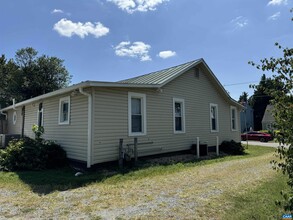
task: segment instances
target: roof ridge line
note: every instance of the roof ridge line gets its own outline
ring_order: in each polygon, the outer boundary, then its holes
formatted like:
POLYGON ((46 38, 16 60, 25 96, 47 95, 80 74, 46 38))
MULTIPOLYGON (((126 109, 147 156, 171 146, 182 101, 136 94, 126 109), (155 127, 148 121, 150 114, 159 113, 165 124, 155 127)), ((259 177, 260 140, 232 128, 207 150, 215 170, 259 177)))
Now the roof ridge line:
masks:
POLYGON ((196 62, 202 59, 203 58, 201 58, 194 60, 190 61, 180 64, 170 67, 155 71, 141 75, 134 77, 129 78, 117 81, 116 81, 117 83, 129 80, 133 80, 137 78, 143 77, 149 75, 159 72, 174 68, 185 65, 189 63, 196 62))

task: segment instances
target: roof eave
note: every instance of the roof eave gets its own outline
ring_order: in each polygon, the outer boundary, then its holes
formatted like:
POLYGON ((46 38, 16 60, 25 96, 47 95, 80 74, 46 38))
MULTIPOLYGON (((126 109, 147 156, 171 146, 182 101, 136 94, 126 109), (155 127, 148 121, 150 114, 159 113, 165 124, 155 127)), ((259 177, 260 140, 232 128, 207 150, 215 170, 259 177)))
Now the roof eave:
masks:
POLYGON ((30 103, 34 102, 51 97, 66 93, 74 90, 80 88, 88 87, 89 83, 87 80, 86 82, 82 82, 71 86, 48 93, 42 95, 29 99, 23 101, 15 104, 13 107, 13 105, 6 107, 0 110, 5 111, 6 111, 11 109, 23 106, 30 103))
POLYGON ((145 84, 124 84, 120 83, 104 82, 90 81, 86 81, 71 86, 48 93, 29 99, 23 101, 15 104, 14 106, 12 105, 1 109, 1 111, 7 111, 11 109, 23 106, 33 102, 35 102, 48 98, 66 93, 76 90, 80 88, 95 87, 101 87, 130 88, 152 88, 154 89, 159 88, 159 85, 145 84))
POLYGON ((6 111, 15 108, 34 102, 51 97, 59 95, 73 91, 80 88, 93 87, 101 87, 124 88, 146 88, 155 89, 160 88, 164 86, 176 78, 180 76, 195 66, 201 63, 202 63, 209 72, 212 77, 214 81, 229 101, 236 105, 240 108, 243 108, 243 106, 230 97, 230 96, 227 92, 223 87, 205 61, 201 58, 180 71, 180 72, 173 76, 168 79, 162 83, 158 84, 143 84, 129 83, 109 82, 87 81, 76 84, 63 89, 58 90, 42 95, 23 101, 19 103, 15 104, 15 106, 12 105, 2 109, 2 111, 6 111))

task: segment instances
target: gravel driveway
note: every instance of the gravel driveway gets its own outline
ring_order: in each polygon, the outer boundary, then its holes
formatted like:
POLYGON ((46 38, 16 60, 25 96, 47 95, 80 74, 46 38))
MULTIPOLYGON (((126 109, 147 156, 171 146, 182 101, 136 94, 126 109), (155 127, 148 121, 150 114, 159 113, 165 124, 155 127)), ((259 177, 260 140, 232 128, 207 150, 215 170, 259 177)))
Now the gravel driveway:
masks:
MULTIPOLYGON (((248 145, 260 146, 269 147, 273 147, 277 148, 279 145, 280 144, 273 141, 268 142, 252 141, 248 141, 248 145)), ((241 141, 241 143, 245 146, 247 145, 247 141, 241 141)), ((285 147, 289 147, 287 146, 285 145, 285 147)))
POLYGON ((28 190, 21 191, 17 192, 2 188, 0 191, 0 219, 10 218, 15 219, 116 219, 216 219, 219 214, 219 210, 224 210, 230 207, 229 201, 224 199, 230 194, 239 194, 244 193, 257 187, 262 183, 269 180, 275 176, 276 172, 272 170, 269 162, 272 158, 272 154, 266 154, 258 157, 249 158, 216 163, 202 166, 186 168, 179 172, 138 179, 123 181, 119 183, 113 184, 105 182, 101 183, 94 183, 87 186, 76 189, 59 192, 58 191, 47 195, 38 195, 28 190))

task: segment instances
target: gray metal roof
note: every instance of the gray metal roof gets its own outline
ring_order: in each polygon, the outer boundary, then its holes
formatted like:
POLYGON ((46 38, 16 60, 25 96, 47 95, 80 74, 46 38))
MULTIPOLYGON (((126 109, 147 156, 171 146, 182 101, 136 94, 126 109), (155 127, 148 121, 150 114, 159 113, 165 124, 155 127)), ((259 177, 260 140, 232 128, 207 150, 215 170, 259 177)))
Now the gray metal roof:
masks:
POLYGON ((143 84, 160 85, 165 84, 172 80, 174 78, 185 72, 187 70, 191 68, 197 64, 202 60, 200 59, 192 61, 176 66, 172 67, 162 70, 154 72, 140 76, 124 80, 118 81, 118 83, 137 84, 143 84))
POLYGON ((183 64, 165 69, 140 76, 120 81, 116 82, 108 82, 88 81, 82 82, 68 87, 63 89, 58 90, 42 95, 23 101, 19 103, 15 104, 15 106, 12 105, 0 110, 2 111, 6 111, 15 107, 23 106, 23 105, 47 98, 76 90, 80 88, 97 87, 106 87, 141 88, 160 88, 187 71, 193 67, 201 63, 207 68, 210 75, 218 87, 229 100, 240 107, 242 106, 232 99, 220 83, 203 59, 200 59, 192 61, 183 64))

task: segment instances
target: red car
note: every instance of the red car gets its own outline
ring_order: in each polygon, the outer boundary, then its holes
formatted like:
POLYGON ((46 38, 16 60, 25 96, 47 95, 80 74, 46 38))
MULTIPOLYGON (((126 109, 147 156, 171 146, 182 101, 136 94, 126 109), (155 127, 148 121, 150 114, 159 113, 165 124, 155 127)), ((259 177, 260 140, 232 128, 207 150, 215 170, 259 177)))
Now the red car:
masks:
POLYGON ((241 134, 241 139, 242 141, 249 140, 254 140, 262 142, 266 142, 271 140, 273 139, 271 135, 266 133, 254 131, 250 131, 252 132, 249 132, 241 134))

